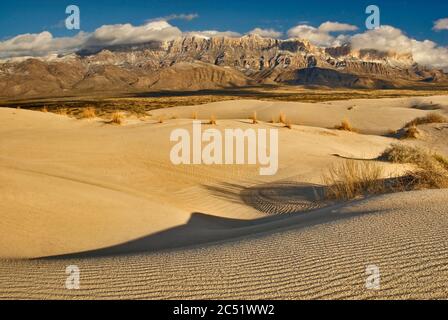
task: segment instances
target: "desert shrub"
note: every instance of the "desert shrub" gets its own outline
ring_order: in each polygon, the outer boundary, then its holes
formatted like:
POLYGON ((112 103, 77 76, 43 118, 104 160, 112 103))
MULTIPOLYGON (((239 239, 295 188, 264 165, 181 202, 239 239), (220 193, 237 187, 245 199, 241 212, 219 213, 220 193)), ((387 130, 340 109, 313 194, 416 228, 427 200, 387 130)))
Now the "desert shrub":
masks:
POLYGON ((59 115, 63 115, 64 116, 68 115, 68 109, 66 108, 59 108, 57 109, 56 109, 55 113, 59 115))
POLYGON ((407 164, 411 164, 415 165, 415 169, 407 170, 403 176, 384 178, 384 173, 382 167, 378 163, 372 162, 348 160, 342 163, 333 166, 323 175, 322 180, 326 186, 324 194, 326 199, 333 200, 351 200, 362 196, 386 193, 428 189, 437 189, 448 188, 448 159, 440 154, 430 153, 418 148, 401 145, 396 144, 387 149, 378 160, 388 161, 394 163, 407 164))
POLYGON ((278 122, 282 124, 286 124, 287 120, 286 115, 282 112, 280 112, 279 119, 279 121, 278 122))
POLYGON ((335 128, 335 129, 344 131, 353 132, 357 132, 359 131, 354 128, 353 127, 349 121, 349 120, 346 119, 342 121, 340 125, 336 125, 335 128))
POLYGON ((216 115, 215 117, 215 115, 211 115, 209 124, 212 125, 217 125, 216 115))
POLYGON ((85 119, 91 119, 96 117, 96 112, 95 108, 91 107, 88 107, 84 108, 81 114, 81 117, 85 119))
POLYGON ((252 115, 249 119, 252 120, 253 125, 254 124, 258 124, 257 113, 255 110, 252 115))
POLYGON ((404 129, 403 134, 401 137, 401 139, 416 139, 420 136, 420 132, 416 125, 412 125, 414 126, 407 127, 404 129))
POLYGON ((406 174, 402 179, 406 179, 407 190, 432 189, 448 188, 448 159, 442 155, 436 153, 432 153, 417 147, 407 146, 398 144, 394 144, 385 151, 380 157, 380 159, 394 163, 408 164, 412 164, 416 166, 416 170, 408 170, 406 174))
POLYGON ((405 125, 405 128, 408 128, 424 124, 439 123, 448 123, 448 118, 445 116, 441 114, 436 112, 432 112, 427 115, 426 116, 417 118, 411 121, 405 125))
POLYGON ((326 185, 324 193, 326 199, 333 200, 348 200, 356 198, 360 196, 374 194, 384 193, 386 189, 385 183, 383 179, 383 168, 374 162, 347 160, 347 161, 331 166, 323 176, 322 179, 325 185, 326 185))
POLYGON ((120 125, 123 124, 124 120, 124 117, 122 113, 120 112, 115 112, 112 114, 112 118, 110 122, 112 124, 120 125))
POLYGON ((406 145, 402 144, 393 144, 388 148, 386 149, 378 159, 384 161, 395 163, 406 164, 411 164, 420 165, 425 164, 429 161, 431 161, 431 156, 428 152, 421 148, 406 145))

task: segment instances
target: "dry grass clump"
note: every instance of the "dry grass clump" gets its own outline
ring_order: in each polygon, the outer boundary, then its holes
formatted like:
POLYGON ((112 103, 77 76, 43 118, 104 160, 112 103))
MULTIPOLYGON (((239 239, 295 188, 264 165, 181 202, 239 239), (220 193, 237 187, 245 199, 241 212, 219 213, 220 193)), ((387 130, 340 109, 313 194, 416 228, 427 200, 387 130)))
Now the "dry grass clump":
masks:
POLYGON ((420 132, 417 126, 413 125, 413 126, 408 127, 404 129, 403 136, 402 134, 401 139, 416 139, 420 136, 420 132))
POLYGON ((355 128, 354 129, 349 121, 350 120, 344 119, 341 123, 340 125, 336 125, 335 128, 335 129, 343 131, 354 132, 359 132, 355 128))
POLYGON ((217 125, 216 115, 215 117, 215 115, 211 115, 209 125, 217 125))
POLYGON ((322 180, 326 186, 324 194, 326 199, 333 200, 349 200, 357 198, 361 196, 384 193, 386 189, 385 181, 383 179, 383 168, 374 162, 363 162, 351 160, 348 160, 340 164, 330 167, 327 173, 323 175, 322 180))
POLYGON ((448 123, 448 118, 445 116, 441 114, 436 112, 433 112, 428 114, 428 115, 424 117, 420 117, 413 120, 406 124, 405 128, 415 127, 416 126, 424 124, 439 123, 448 123))
POLYGON ((286 125, 287 120, 286 115, 282 112, 280 112, 279 119, 279 121, 278 122, 282 124, 285 124, 286 125))
POLYGON ((322 180, 326 186, 324 194, 326 199, 333 200, 349 200, 368 195, 416 190, 448 188, 448 159, 440 154, 430 153, 418 148, 401 145, 391 145, 378 160, 388 161, 393 163, 410 164, 415 165, 416 169, 407 171, 406 174, 400 177, 390 177, 385 179, 382 167, 375 162, 371 162, 348 160, 332 167, 323 175, 322 180))
POLYGON ((110 122, 111 124, 122 125, 124 121, 124 115, 120 112, 115 112, 112 114, 112 118, 110 122))
POLYGON ((87 107, 85 108, 84 108, 81 114, 81 117, 84 119, 91 119, 96 117, 96 109, 92 107, 87 107))
POLYGON ((250 118, 249 116, 250 121, 251 120, 252 120, 252 124, 258 124, 257 113, 255 110, 250 118))
POLYGON ((420 148, 395 144, 394 144, 384 152, 380 159, 386 160, 394 163, 411 164, 415 165, 418 169, 408 171, 405 177, 401 178, 407 180, 407 186, 412 190, 448 188, 448 160, 445 156, 435 153, 431 153, 420 148))
POLYGON ((433 154, 433 158, 446 170, 448 171, 448 158, 445 157, 439 154, 433 154))
POLYGON ((59 115, 66 116, 68 115, 68 109, 66 108, 60 108, 56 109, 55 113, 59 115))
POLYGON ((428 161, 429 155, 426 151, 420 148, 416 147, 409 146, 401 144, 393 144, 383 152, 383 154, 377 159, 394 163, 407 164, 420 164, 428 161))

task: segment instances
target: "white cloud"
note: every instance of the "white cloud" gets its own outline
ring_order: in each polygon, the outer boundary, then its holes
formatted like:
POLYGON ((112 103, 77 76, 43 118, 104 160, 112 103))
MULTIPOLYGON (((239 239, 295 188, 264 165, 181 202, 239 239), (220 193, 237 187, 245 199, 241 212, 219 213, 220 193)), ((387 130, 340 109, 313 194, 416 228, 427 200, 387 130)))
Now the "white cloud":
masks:
POLYGON ((117 45, 134 44, 138 44, 153 41, 163 41, 172 40, 182 35, 182 32, 176 27, 171 26, 167 21, 154 21, 141 26, 134 26, 130 24, 105 25, 94 31, 88 38, 84 47, 104 47, 117 45))
POLYGON ((412 53, 414 61, 422 65, 448 70, 448 48, 436 46, 437 44, 429 40, 419 41, 406 36, 401 30, 390 26, 381 26, 380 28, 373 30, 366 31, 365 33, 355 35, 351 37, 351 44, 354 49, 374 49, 380 51, 393 51, 399 53, 412 53))
POLYGON ((81 32, 77 35, 73 37, 63 37, 55 38, 51 33, 47 31, 37 34, 26 34, 20 35, 8 40, 0 41, 0 58, 27 56, 44 56, 49 54, 73 52, 85 48, 101 48, 115 45, 134 44, 138 44, 153 41, 160 41, 171 40, 176 38, 182 36, 182 32, 176 27, 171 26, 167 21, 154 21, 141 26, 134 26, 129 24, 106 25, 97 29, 92 33, 81 32))
POLYGON ((354 49, 373 49, 381 51, 388 51, 411 52, 412 48, 412 43, 411 39, 404 35, 401 30, 390 26, 380 26, 382 27, 373 30, 369 30, 363 33, 355 35, 351 37, 351 44, 354 49))
POLYGON ((448 18, 443 18, 445 19, 440 19, 436 21, 435 21, 434 25, 433 30, 439 31, 444 30, 448 30, 448 18))
POLYGON ((328 32, 326 33, 333 32, 355 31, 358 30, 358 27, 353 25, 343 23, 326 21, 328 22, 326 22, 321 24, 318 29, 322 32, 328 32))
POLYGON ((25 56, 39 56, 46 55, 50 53, 64 53, 74 51, 80 49, 86 41, 87 34, 81 32, 77 35, 73 37, 66 37, 54 38, 50 32, 46 31, 38 34, 27 34, 19 35, 11 39, 1 42, 0 43, 0 57, 3 58, 25 56))
POLYGON ((329 33, 338 33, 346 31, 354 31, 358 29, 356 26, 343 23, 327 21, 323 23, 317 28, 312 26, 306 25, 299 25, 290 29, 288 32, 288 36, 292 38, 298 38, 305 39, 309 40, 312 44, 325 47, 332 46, 340 45, 347 40, 347 36, 343 35, 335 36, 329 33))
POLYGON ((256 28, 246 33, 248 34, 252 34, 262 36, 260 37, 272 38, 276 39, 282 37, 283 33, 275 30, 273 29, 266 29, 256 28))
POLYGON ((334 37, 329 34, 325 32, 319 31, 319 29, 311 26, 305 25, 299 25, 295 27, 288 30, 288 36, 292 38, 297 38, 309 40, 313 44, 319 46, 329 46, 334 42, 334 37))
POLYGON ((204 31, 196 31, 186 32, 182 35, 186 36, 190 36, 206 38, 206 39, 214 37, 241 37, 241 34, 236 32, 230 31, 222 31, 210 30, 206 30, 204 31))

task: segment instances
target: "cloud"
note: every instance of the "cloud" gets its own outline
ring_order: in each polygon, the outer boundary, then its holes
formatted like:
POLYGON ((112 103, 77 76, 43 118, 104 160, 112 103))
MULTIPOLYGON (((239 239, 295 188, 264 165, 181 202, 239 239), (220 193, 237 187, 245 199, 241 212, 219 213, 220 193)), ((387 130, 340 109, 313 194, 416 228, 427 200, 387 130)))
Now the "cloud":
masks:
POLYGON ((105 47, 119 45, 139 44, 151 41, 163 41, 172 40, 181 36, 182 32, 176 27, 174 27, 165 21, 155 21, 139 26, 134 26, 130 24, 105 25, 95 30, 88 38, 84 46, 88 48, 97 47, 105 47))
POLYGON ((288 36, 292 38, 297 38, 306 39, 310 41, 314 45, 326 47, 340 45, 346 41, 347 41, 348 37, 344 35, 335 36, 330 33, 338 33, 346 31, 354 31, 358 29, 356 26, 343 23, 327 21, 323 23, 317 28, 312 26, 306 25, 299 25, 288 30, 288 36))
POLYGON ((448 30, 448 18, 443 18, 445 19, 440 19, 436 21, 435 21, 434 25, 433 30, 437 31, 448 30))
POLYGON ((20 35, 6 41, 0 42, 0 57, 3 58, 25 56, 42 56, 51 53, 65 53, 77 50, 81 48, 85 42, 88 35, 82 32, 73 37, 68 37, 54 38, 50 32, 46 31, 38 34, 26 34, 20 35))
POLYGON ((334 37, 329 34, 325 32, 319 31, 319 29, 311 26, 305 25, 299 25, 295 27, 288 30, 288 36, 292 38, 299 38, 309 40, 313 44, 319 46, 329 46, 334 42, 334 37))
POLYGON ((366 31, 365 33, 353 35, 350 39, 351 44, 354 49, 374 49, 380 51, 393 51, 399 53, 412 53, 414 61, 422 65, 448 70, 448 48, 444 47, 439 47, 436 43, 429 40, 419 41, 411 38, 406 35, 399 29, 389 26, 381 26, 380 28, 373 30, 366 31))
POLYGON ((358 27, 353 25, 343 23, 326 21, 328 22, 323 23, 318 27, 319 31, 328 33, 333 32, 355 31, 358 30, 358 27))
POLYGON ((275 30, 273 29, 266 29, 256 28, 246 33, 248 34, 252 34, 262 36, 260 37, 272 38, 276 39, 282 37, 283 33, 275 30))
POLYGON ((11 39, 0 42, 0 58, 27 56, 44 56, 50 54, 59 54, 68 53, 88 48, 103 48, 116 45, 139 44, 151 41, 162 41, 171 40, 182 36, 182 32, 176 27, 171 26, 167 21, 154 21, 141 26, 134 26, 129 24, 106 25, 97 29, 92 33, 79 32, 75 37, 63 37, 55 38, 48 30, 38 34, 25 34, 17 36, 11 39))
POLYGON ((214 37, 241 37, 241 34, 237 32, 229 31, 228 31, 207 30, 203 31, 194 31, 186 32, 182 35, 187 36, 188 36, 204 38, 208 39, 214 37))
POLYGON ((409 52, 412 50, 412 43, 411 39, 404 35, 401 30, 390 26, 380 26, 382 27, 373 30, 369 30, 363 33, 355 35, 351 37, 351 44, 354 49, 373 49, 381 51, 386 51, 409 52))

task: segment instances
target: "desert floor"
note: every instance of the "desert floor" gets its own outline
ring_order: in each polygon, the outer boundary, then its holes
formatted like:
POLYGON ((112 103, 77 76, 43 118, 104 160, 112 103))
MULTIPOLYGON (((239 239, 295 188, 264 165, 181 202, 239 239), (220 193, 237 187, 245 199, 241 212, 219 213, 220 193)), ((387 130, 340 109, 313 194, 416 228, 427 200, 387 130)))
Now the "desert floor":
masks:
MULTIPOLYGON (((122 299, 219 299, 223 298, 240 299, 315 299, 448 298, 448 190, 429 190, 385 195, 343 203, 331 203, 320 200, 322 176, 328 166, 346 158, 374 159, 398 139, 387 135, 401 128, 409 121, 429 113, 436 106, 442 112, 448 112, 448 96, 356 100, 310 103, 246 100, 225 101, 201 105, 155 110, 145 118, 130 117, 122 126, 112 125, 101 119, 79 120, 56 114, 0 107, 0 298, 122 299), (213 114, 217 119, 216 129, 235 128, 279 128, 279 170, 276 176, 259 176, 258 166, 240 165, 217 166, 197 165, 173 166, 169 158, 171 148, 170 133, 180 127, 191 131, 193 113, 204 121, 203 129, 212 128, 206 122, 213 114), (65 289, 66 267, 76 264, 81 270, 81 290, 65 289), (381 274, 381 290, 366 290, 366 268, 369 264, 379 266, 381 274), (268 122, 283 112, 293 124, 292 130, 268 122), (359 133, 330 129, 345 119, 349 120, 359 133), (254 125, 247 118, 255 112, 260 122, 254 125)), ((423 146, 448 155, 448 125, 421 125, 422 136, 417 140, 402 142, 423 146)), ((401 174, 406 166, 381 163, 388 175, 401 174)))

